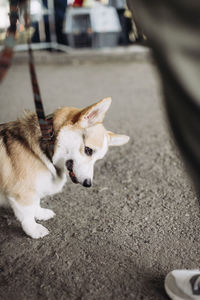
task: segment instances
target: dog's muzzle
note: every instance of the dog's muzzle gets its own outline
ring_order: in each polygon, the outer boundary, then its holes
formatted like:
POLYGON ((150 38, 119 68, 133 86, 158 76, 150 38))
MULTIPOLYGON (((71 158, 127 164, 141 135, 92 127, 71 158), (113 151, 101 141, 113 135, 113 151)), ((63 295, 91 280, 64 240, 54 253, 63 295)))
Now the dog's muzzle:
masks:
MULTIPOLYGON (((78 184, 76 183, 80 183, 79 182, 76 177, 73 171, 73 160, 69 160, 67 161, 66 162, 66 166, 69 172, 69 175, 73 183, 78 184)), ((89 188, 87 187, 91 187, 92 183, 91 184, 91 179, 85 179, 82 184, 83 186, 89 188)))
POLYGON ((66 166, 69 172, 69 175, 73 183, 77 184, 78 183, 79 183, 73 171, 73 160, 69 160, 66 162, 66 166))

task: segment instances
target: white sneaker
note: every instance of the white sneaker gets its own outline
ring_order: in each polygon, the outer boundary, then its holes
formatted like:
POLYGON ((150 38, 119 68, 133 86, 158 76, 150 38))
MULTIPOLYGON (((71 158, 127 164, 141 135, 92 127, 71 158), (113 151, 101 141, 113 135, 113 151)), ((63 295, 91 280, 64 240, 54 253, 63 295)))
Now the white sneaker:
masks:
POLYGON ((200 300, 200 270, 174 270, 167 275, 165 279, 165 289, 169 297, 173 300, 200 300))

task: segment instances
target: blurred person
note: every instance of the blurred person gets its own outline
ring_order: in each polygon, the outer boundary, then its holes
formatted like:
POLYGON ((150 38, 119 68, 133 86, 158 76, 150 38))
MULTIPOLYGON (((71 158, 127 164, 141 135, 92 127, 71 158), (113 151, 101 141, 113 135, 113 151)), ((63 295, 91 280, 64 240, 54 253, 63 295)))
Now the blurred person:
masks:
POLYGON ((67 6, 67 0, 54 0, 55 18, 55 29, 56 31, 57 43, 67 45, 67 41, 66 34, 63 33, 63 28, 64 20, 66 12, 67 6))
POLYGON ((44 13, 42 5, 40 1, 38 0, 30 0, 30 9, 31 21, 31 25, 34 29, 34 31, 31 39, 33 43, 38 43, 40 42, 39 27, 39 23, 42 18, 44 13))
MULTIPOLYGON (((55 30, 57 43, 67 45, 67 40, 66 36, 63 32, 63 27, 67 6, 67 0, 54 0, 54 10, 55 26, 55 30)), ((51 42, 51 34, 50 29, 49 18, 48 14, 44 14, 43 17, 45 33, 45 41, 47 42, 51 42)), ((33 25, 35 29, 34 36, 33 34, 32 41, 33 43, 37 43, 40 42, 39 26, 38 22, 34 22, 33 25)), ((44 8, 48 9, 48 0, 42 0, 42 5, 43 3, 44 8)))
MULTIPOLYGON (((161 0, 154 0, 150 1, 144 0, 128 0, 128 4, 133 13, 137 15, 137 19, 146 35, 153 52, 154 58, 161 75, 165 107, 173 135, 176 141, 198 194, 200 191, 199 180, 200 182, 200 86, 199 82, 200 58, 200 0, 184 0, 180 1, 176 0, 167 1, 161 0)), ((167 275, 165 279, 165 289, 171 299, 176 300, 195 300, 200 299, 200 270, 174 270, 167 275)))
POLYGON ((126 0, 109 0, 108 2, 109 6, 111 6, 115 8, 117 12, 119 19, 121 27, 121 33, 119 39, 119 44, 122 45, 127 45, 131 43, 130 39, 129 38, 129 34, 132 29, 132 26, 131 19, 126 17, 125 12, 127 8, 126 5, 126 0))

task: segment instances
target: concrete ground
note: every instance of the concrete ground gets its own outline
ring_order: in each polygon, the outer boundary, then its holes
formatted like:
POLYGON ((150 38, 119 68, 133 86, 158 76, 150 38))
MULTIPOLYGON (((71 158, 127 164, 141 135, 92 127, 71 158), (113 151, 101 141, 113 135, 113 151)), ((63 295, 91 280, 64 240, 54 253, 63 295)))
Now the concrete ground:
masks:
MULTIPOLYGON (((178 268, 196 268, 200 266, 199 203, 183 169, 183 165, 171 141, 165 124, 159 87, 159 77, 148 58, 138 59, 123 57, 116 60, 104 59, 90 61, 89 57, 81 62, 76 58, 71 65, 65 61, 63 54, 54 54, 51 62, 52 54, 42 54, 42 56, 49 57, 48 63, 41 58, 41 54, 36 54, 38 63, 37 69, 41 90, 47 114, 59 106, 68 105, 83 107, 107 96, 112 96, 113 102, 104 124, 109 130, 130 135, 130 141, 126 146, 111 148, 104 159, 96 164, 93 186, 89 189, 75 185, 69 180, 62 193, 43 200, 43 206, 55 210, 56 218, 42 223, 51 231, 48 236, 39 240, 33 240, 24 234, 11 211, 0 209, 0 300, 63 300, 67 299, 78 300, 121 300, 125 299, 144 300, 167 300, 163 285, 165 276, 170 270, 178 268)), ((28 69, 22 53, 20 59, 15 61, 0 89, 0 123, 16 119, 24 109, 34 109, 28 69)))

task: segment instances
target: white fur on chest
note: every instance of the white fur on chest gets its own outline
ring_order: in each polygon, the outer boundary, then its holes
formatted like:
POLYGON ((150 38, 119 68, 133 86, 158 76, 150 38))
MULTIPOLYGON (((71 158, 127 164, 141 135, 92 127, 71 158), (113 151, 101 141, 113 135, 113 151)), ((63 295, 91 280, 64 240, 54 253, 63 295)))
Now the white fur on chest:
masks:
POLYGON ((36 180, 35 187, 36 191, 40 198, 48 195, 52 195, 61 192, 63 187, 65 184, 67 180, 66 174, 63 170, 59 175, 53 176, 49 171, 42 171, 44 172, 40 172, 36 180))

